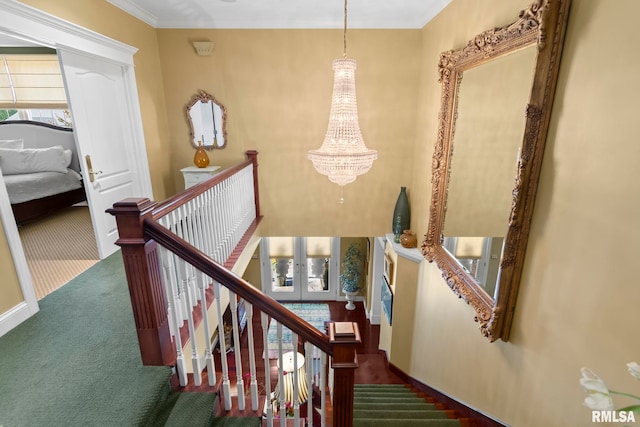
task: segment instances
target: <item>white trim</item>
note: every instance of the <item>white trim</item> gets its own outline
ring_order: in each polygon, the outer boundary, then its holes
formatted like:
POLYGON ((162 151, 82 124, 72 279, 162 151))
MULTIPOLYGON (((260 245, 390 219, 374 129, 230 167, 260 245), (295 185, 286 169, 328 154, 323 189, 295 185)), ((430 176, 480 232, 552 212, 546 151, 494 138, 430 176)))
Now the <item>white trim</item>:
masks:
POLYGON ((0 32, 24 40, 40 45, 56 49, 61 48, 83 52, 89 52, 93 55, 101 57, 124 64, 133 66, 133 56, 138 49, 100 34, 18 2, 10 0, 0 0, 0 32))
POLYGON ((155 28, 158 28, 158 18, 154 15, 130 0, 107 0, 107 2, 121 9, 131 15, 155 28))
POLYGON ((420 263, 425 260, 424 256, 420 250, 416 248, 405 248, 400 244, 394 242, 394 235, 391 233, 387 233, 385 236, 386 239, 390 244, 397 255, 416 263, 420 263))
POLYGON ((4 233, 6 237, 8 246, 12 256, 24 300, 4 313, 0 314, 0 337, 40 310, 37 301, 30 272, 27 263, 15 220, 2 174, 0 170, 0 216, 4 233))
POLYGON ((21 302, 21 303, 12 308, 4 313, 0 314, 0 337, 7 333, 24 321, 31 317, 34 313, 31 312, 29 305, 25 302, 21 302))
POLYGON ((124 81, 127 89, 128 103, 131 109, 128 113, 131 117, 132 129, 131 141, 133 141, 133 147, 135 154, 135 162, 133 171, 137 176, 137 181, 139 185, 140 197, 145 197, 154 200, 151 182, 149 165, 144 134, 144 130, 142 124, 142 114, 140 108, 140 103, 138 94, 135 74, 133 66, 127 66, 124 76, 124 81))

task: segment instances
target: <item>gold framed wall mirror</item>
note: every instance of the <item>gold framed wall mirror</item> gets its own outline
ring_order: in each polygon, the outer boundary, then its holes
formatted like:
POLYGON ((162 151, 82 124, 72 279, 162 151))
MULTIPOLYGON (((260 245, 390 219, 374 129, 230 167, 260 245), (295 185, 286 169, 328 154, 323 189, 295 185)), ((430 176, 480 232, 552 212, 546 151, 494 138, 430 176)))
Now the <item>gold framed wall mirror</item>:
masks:
POLYGON ((224 106, 211 95, 201 89, 200 92, 194 95, 185 107, 186 116, 190 132, 190 141, 192 146, 197 149, 200 143, 204 149, 219 149, 227 147, 226 118, 226 110, 224 106))
POLYGON ((548 128, 570 4, 570 0, 537 0, 519 14, 515 22, 483 32, 472 39, 462 49, 442 52, 439 64, 439 74, 442 87, 438 133, 432 161, 432 194, 428 229, 421 249, 426 259, 437 264, 446 282, 456 294, 474 308, 481 333, 491 341, 509 339, 548 128))

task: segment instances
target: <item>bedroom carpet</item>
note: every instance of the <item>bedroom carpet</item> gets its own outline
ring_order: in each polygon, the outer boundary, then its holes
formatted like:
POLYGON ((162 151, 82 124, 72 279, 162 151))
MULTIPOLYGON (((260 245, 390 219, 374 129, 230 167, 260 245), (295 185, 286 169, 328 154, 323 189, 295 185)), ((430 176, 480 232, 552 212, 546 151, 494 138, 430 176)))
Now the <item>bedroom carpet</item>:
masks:
POLYGON ((99 258, 92 224, 88 207, 84 206, 68 208, 41 220, 26 224, 18 229, 38 300, 54 291, 98 262, 99 258))

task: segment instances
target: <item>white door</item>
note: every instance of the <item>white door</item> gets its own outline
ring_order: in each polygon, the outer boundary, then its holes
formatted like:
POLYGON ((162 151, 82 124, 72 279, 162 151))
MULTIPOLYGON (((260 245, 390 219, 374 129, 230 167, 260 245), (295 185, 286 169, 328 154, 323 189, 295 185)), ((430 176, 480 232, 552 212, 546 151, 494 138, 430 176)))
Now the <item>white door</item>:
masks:
POLYGON ((137 144, 143 144, 139 136, 134 119, 139 111, 131 111, 130 79, 132 75, 128 66, 69 51, 59 50, 59 56, 73 121, 76 142, 100 257, 102 259, 116 251, 115 242, 118 236, 115 218, 104 212, 116 202, 128 197, 150 197, 148 167, 146 163, 146 155, 142 155, 137 144))
POLYGON ((261 248, 263 291, 278 301, 294 301, 335 300, 337 295, 338 269, 339 242, 340 238, 320 237, 270 237, 262 239, 261 248))

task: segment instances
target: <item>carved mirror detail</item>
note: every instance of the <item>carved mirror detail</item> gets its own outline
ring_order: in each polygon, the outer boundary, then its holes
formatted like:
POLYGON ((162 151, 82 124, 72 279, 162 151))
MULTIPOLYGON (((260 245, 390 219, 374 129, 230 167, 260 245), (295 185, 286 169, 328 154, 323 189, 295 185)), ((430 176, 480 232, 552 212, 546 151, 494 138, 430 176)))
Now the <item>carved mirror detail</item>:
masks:
POLYGON ((569 0, 537 0, 519 14, 519 18, 511 24, 485 31, 474 38, 462 49, 443 52, 440 57, 439 72, 442 89, 438 133, 432 161, 432 194, 428 229, 422 248, 425 258, 431 262, 435 261, 447 283, 457 295, 474 308, 481 332, 491 341, 499 339, 508 341, 521 275, 556 83, 569 8, 569 0))
POLYGON ((202 90, 193 96, 185 108, 186 116, 190 131, 190 140, 193 147, 197 148, 200 142, 205 149, 219 149, 227 147, 226 120, 226 108, 211 95, 202 90))

